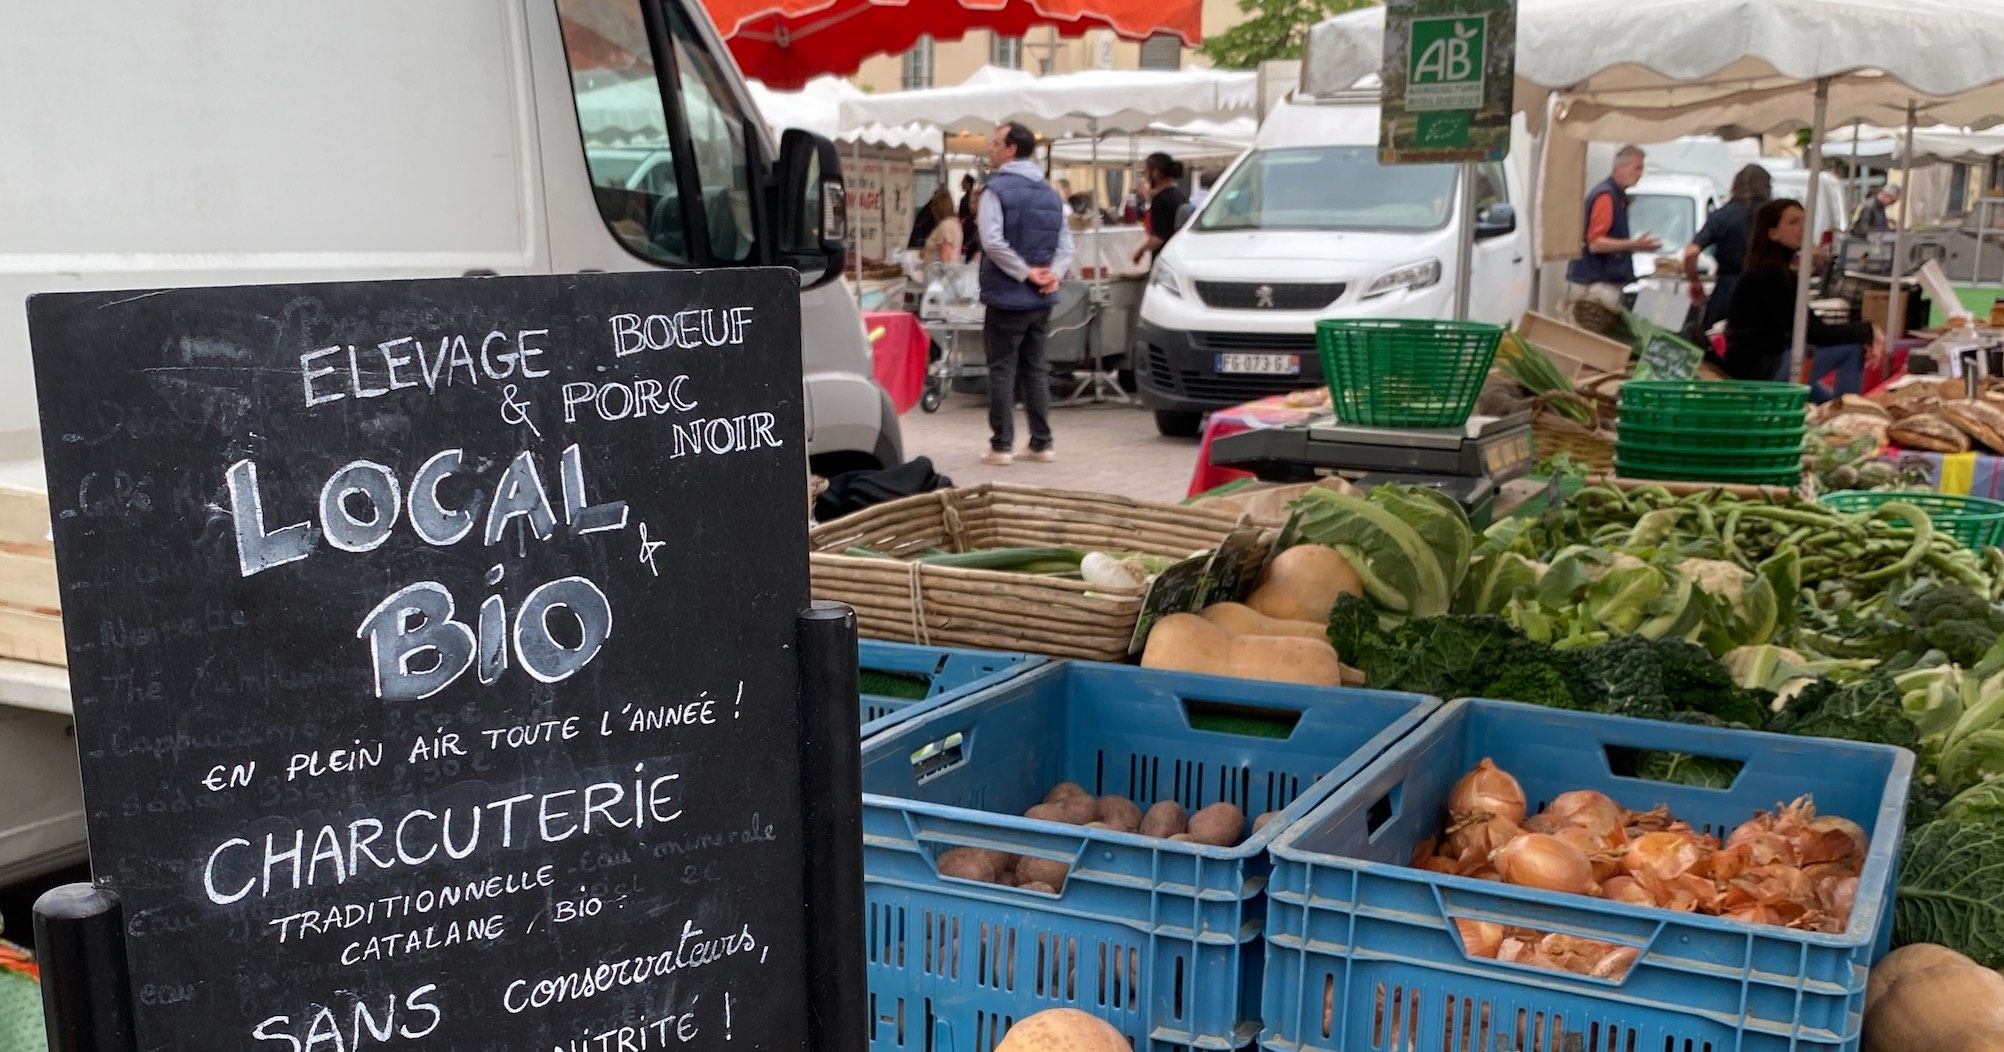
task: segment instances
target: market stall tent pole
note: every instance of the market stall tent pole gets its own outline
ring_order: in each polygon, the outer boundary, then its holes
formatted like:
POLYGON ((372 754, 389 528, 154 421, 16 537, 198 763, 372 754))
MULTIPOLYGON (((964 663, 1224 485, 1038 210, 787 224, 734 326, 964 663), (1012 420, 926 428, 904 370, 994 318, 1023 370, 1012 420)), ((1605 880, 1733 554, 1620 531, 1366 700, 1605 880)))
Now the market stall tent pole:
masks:
POLYGON ((1901 187, 1902 192, 1898 205, 1898 215, 1893 233, 1892 257, 1890 271, 1892 278, 1885 332, 1888 339, 1897 340, 1905 335, 1905 312, 1902 245, 1909 220, 1909 202, 1911 197, 1914 159, 1914 140, 1918 110, 1917 101, 1909 99, 1905 129, 1901 187))
POLYGON ((1477 166, 1473 161, 1460 164, 1460 233, 1456 245, 1456 287, 1454 303, 1455 321, 1470 321, 1472 262, 1475 236, 1474 227, 1477 212, 1475 187, 1477 166))
MULTIPOLYGON (((1810 292, 1814 273, 1814 225, 1806 220, 1803 250, 1797 269, 1797 291, 1788 369, 1784 375, 1791 377, 1805 377, 1809 356, 1805 353, 1810 292)), ((1805 218, 1817 215, 1823 155, 1823 144, 1831 78, 1826 77, 1816 80, 1814 113, 1808 153, 1805 162, 1808 179, 1804 202, 1805 218)))

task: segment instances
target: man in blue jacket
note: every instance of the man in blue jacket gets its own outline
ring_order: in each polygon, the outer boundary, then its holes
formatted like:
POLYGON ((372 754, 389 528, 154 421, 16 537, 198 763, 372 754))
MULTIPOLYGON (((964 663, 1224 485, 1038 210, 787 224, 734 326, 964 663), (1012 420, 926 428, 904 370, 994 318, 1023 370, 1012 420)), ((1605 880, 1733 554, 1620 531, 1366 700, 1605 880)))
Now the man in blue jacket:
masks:
POLYGON ((1628 192, 1644 175, 1645 151, 1628 145, 1618 152, 1612 174, 1588 192, 1585 203, 1583 254, 1568 267, 1567 301, 1591 300, 1612 307, 1621 307, 1624 288, 1636 279, 1632 253, 1655 251, 1661 247, 1661 240, 1647 231, 1632 237, 1629 225, 1628 192))
POLYGON ((1055 459, 1049 420, 1049 365, 1045 349, 1048 325, 1062 276, 1070 266, 1075 251, 1066 220, 1066 204, 1033 161, 1035 135, 1027 126, 1011 122, 995 129, 987 153, 993 169, 978 206, 977 224, 983 256, 979 272, 980 296, 985 308, 984 337, 988 369, 990 448, 981 461, 990 466, 1007 466, 1014 458, 1014 393, 1020 377, 1030 442, 1022 459, 1045 463, 1055 459))

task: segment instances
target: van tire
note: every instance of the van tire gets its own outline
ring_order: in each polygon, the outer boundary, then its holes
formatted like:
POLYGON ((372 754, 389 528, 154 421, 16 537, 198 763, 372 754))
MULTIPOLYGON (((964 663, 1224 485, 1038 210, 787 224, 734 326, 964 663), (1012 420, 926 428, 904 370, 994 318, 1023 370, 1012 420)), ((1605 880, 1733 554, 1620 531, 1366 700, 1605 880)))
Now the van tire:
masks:
POLYGON ((1204 413, 1190 411, 1176 411, 1156 410, 1154 414, 1156 426, 1159 434, 1166 437, 1183 438, 1195 438, 1200 437, 1204 413))

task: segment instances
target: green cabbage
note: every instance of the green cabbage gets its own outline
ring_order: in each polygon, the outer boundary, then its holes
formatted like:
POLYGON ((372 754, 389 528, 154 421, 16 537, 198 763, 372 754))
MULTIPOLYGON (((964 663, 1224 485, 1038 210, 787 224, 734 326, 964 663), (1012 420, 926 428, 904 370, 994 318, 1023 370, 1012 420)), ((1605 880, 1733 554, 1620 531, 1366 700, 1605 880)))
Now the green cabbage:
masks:
POLYGON ((1897 944, 1934 943, 1953 948, 1989 968, 2004 967, 2004 824, 1940 819, 1911 830, 1905 838, 1895 913, 1894 939, 1897 944))

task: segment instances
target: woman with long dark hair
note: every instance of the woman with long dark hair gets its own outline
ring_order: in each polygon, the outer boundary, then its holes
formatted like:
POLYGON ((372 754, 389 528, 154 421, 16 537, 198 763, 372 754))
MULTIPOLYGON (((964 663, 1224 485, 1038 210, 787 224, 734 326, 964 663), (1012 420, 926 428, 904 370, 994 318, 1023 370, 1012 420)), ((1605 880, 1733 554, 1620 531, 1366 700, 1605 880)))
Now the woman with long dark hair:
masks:
MULTIPOLYGON (((1805 213, 1800 203, 1790 199, 1771 200, 1756 211, 1746 267, 1735 288, 1727 316, 1727 347, 1723 364, 1730 375, 1741 380, 1795 380, 1786 374, 1791 344, 1797 285, 1795 266, 1804 241, 1805 213)), ((1812 400, 1820 403, 1846 393, 1859 393, 1865 368, 1880 355, 1882 336, 1876 326, 1861 323, 1831 324, 1809 314, 1806 343, 1812 355, 1811 379, 1837 374, 1832 388, 1812 384, 1812 400)))

